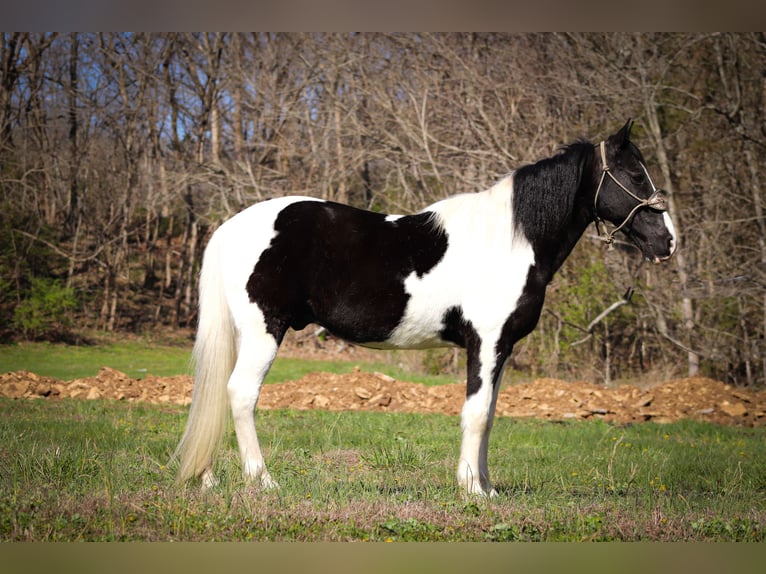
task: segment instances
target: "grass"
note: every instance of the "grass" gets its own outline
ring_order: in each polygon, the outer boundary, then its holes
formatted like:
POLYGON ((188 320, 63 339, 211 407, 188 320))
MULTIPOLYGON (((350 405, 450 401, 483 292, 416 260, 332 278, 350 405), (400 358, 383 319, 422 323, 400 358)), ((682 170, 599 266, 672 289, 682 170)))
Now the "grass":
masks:
POLYGON ((135 378, 141 378, 150 373, 159 376, 166 376, 190 373, 191 345, 183 346, 157 345, 142 341, 124 341, 116 344, 74 346, 70 345, 43 343, 22 343, 0 346, 0 373, 19 370, 29 370, 39 375, 53 377, 64 380, 95 376, 102 367, 107 366, 123 372, 135 378))
MULTIPOLYGON (((108 366, 125 373, 134 378, 142 378, 149 374, 160 376, 168 376, 191 373, 191 346, 162 345, 144 341, 122 341, 117 343, 87 346, 74 346, 44 343, 22 343, 10 345, 0 345, 0 373, 22 370, 32 371, 39 375, 53 377, 64 380, 95 376, 103 366, 108 366)), ((406 372, 402 369, 385 363, 365 363, 286 358, 277 357, 266 379, 266 384, 298 379, 309 373, 320 371, 339 373, 348 373, 358 366, 367 371, 379 371, 395 378, 427 384, 442 384, 455 381, 455 377, 450 377, 406 372)))
POLYGON ((52 402, 0 400, 0 539, 32 541, 111 540, 219 540, 504 541, 647 540, 766 541, 766 454, 761 431, 688 422, 665 425, 646 424, 620 428, 597 422, 554 423, 497 419, 489 458, 499 496, 490 500, 464 496, 455 486, 454 473, 459 435, 457 416, 280 410, 258 412, 258 425, 269 468, 283 488, 275 492, 261 492, 242 481, 232 434, 216 468, 221 484, 215 491, 202 495, 195 486, 176 488, 167 461, 183 428, 184 408, 113 402, 65 400, 52 402))
MULTIPOLYGON (((1 399, 0 404, 0 541, 142 540, 413 541, 578 541, 583 540, 766 541, 766 454, 763 431, 693 422, 616 426, 597 421, 559 423, 498 417, 490 446, 490 465, 499 496, 489 500, 466 496, 457 489, 454 476, 460 436, 459 417, 391 413, 276 410, 257 412, 258 429, 271 473, 283 486, 278 492, 261 492, 242 480, 233 432, 220 456, 217 472, 222 484, 204 495, 195 486, 175 487, 173 468, 166 465, 181 433, 187 412, 186 408, 110 401, 46 401, 1 399)), ((71 348, 52 345, 24 345, 0 348, 0 371, 25 369, 62 378, 87 376, 106 364, 135 376, 144 371, 174 375, 187 369, 188 347, 160 347, 134 342, 102 347, 71 348)), ((349 371, 355 363, 285 360, 274 367, 272 382, 314 370, 349 371)))

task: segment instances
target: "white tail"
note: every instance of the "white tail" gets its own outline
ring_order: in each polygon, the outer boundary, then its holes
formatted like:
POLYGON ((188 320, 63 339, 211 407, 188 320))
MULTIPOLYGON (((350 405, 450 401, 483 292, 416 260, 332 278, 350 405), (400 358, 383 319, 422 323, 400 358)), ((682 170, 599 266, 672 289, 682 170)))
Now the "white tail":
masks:
POLYGON ((211 467, 214 454, 226 429, 228 410, 227 382, 234 368, 237 356, 237 343, 235 330, 223 285, 220 263, 220 248, 215 233, 205 250, 199 283, 199 315, 198 328, 193 354, 196 373, 191 405, 186 428, 173 456, 180 462, 177 479, 179 483, 198 476, 211 467))

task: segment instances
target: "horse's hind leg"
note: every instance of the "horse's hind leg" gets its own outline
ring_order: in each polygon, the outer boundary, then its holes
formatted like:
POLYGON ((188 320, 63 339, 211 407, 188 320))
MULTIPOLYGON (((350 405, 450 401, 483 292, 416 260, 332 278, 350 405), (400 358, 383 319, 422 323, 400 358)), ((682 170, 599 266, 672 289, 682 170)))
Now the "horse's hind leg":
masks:
POLYGON ((263 488, 275 488, 279 486, 272 478, 266 468, 256 432, 254 416, 254 412, 259 396, 262 383, 277 353, 278 344, 274 337, 264 332, 253 333, 246 330, 241 333, 238 359, 233 372, 228 382, 227 388, 233 416, 234 425, 243 467, 243 473, 246 479, 259 482, 263 488))

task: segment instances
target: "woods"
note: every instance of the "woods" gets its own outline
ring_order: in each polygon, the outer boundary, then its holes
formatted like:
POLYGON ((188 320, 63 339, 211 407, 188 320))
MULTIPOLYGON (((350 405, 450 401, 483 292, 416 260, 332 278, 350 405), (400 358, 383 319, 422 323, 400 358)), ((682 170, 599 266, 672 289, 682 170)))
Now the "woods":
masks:
POLYGON ((656 183, 667 191, 681 249, 670 263, 656 267, 641 261, 638 251, 623 242, 607 253, 593 231, 585 236, 551 285, 539 328, 517 346, 510 366, 535 374, 571 376, 600 382, 660 373, 666 375, 704 374, 739 385, 766 385, 766 222, 763 211, 766 158, 766 34, 513 34, 19 33, 3 32, 0 77, 0 337, 65 338, 78 329, 145 332, 160 327, 195 327, 197 273, 204 244, 218 224, 254 201, 296 192, 388 212, 412 212, 449 194, 482 190, 512 169, 550 154, 560 145, 581 138, 597 141, 633 117, 634 134, 656 183))

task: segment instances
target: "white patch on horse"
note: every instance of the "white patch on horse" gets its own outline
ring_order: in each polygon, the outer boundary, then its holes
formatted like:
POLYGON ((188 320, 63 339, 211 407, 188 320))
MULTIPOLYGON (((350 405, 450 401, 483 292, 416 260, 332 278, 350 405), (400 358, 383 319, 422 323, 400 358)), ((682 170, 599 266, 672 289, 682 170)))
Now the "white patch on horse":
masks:
POLYGON ((440 333, 444 327, 444 315, 450 308, 460 306, 463 315, 483 337, 490 333, 496 333, 495 343, 504 323, 516 306, 526 281, 526 271, 535 261, 532 247, 521 234, 513 234, 512 215, 512 179, 507 177, 485 192, 458 195, 439 202, 427 209, 435 214, 435 223, 441 226, 448 235, 448 247, 443 259, 432 269, 420 278, 414 271, 404 280, 405 290, 410 296, 404 316, 384 345, 402 348, 419 348, 450 345, 441 339, 440 333))
POLYGON ((665 225, 668 231, 671 236, 670 247, 670 252, 668 256, 663 258, 663 260, 669 259, 675 252, 678 246, 678 242, 677 235, 672 219, 668 213, 664 211, 663 216, 665 225))

